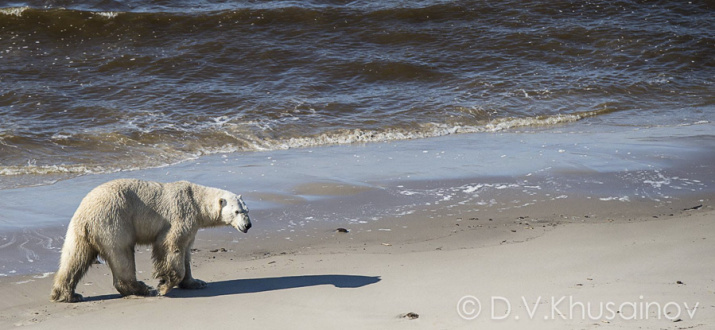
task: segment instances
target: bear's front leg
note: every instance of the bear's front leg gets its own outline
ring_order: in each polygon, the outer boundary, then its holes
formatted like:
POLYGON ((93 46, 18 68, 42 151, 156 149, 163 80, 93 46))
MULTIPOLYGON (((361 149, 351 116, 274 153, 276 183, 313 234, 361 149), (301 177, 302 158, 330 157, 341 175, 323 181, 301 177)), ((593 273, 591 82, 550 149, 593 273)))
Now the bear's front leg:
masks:
POLYGON ((191 248, 193 245, 193 239, 189 247, 185 251, 184 266, 185 270, 185 274, 183 280, 179 284, 179 288, 184 289, 202 289, 206 287, 207 283, 201 280, 192 277, 191 266, 190 262, 191 260, 191 248))

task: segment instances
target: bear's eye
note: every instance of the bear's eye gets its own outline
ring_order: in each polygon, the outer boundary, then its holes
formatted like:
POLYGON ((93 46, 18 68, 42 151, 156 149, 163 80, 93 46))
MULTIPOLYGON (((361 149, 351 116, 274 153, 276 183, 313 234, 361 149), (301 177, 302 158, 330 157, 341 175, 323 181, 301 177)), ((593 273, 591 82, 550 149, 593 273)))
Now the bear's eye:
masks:
POLYGON ((235 214, 238 215, 240 213, 237 209, 237 211, 235 211, 235 214))

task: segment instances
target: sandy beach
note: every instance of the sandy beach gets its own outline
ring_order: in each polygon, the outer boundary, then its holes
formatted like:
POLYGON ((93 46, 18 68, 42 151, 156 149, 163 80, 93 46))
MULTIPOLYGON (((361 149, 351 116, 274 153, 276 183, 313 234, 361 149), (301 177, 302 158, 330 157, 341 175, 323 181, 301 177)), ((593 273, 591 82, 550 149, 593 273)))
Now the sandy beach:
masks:
MULTIPOLYGON (((471 211, 469 207, 434 210, 349 228, 347 233, 328 230, 300 241, 273 240, 258 247, 250 242, 225 239, 238 232, 220 231, 200 231, 193 256, 194 275, 210 283, 208 288, 196 291, 175 289, 166 297, 120 297, 112 286, 109 268, 101 263, 92 267, 78 289, 88 301, 74 304, 49 303, 51 274, 0 278, 3 297, 0 307, 0 328, 67 329, 78 327, 111 329, 196 328, 331 328, 360 329, 413 328, 436 329, 472 328, 585 329, 607 328, 622 329, 708 329, 715 321, 715 264, 711 262, 715 251, 715 215, 710 200, 696 199, 674 202, 665 207, 609 201, 555 201, 507 211, 471 211)), ((146 247, 138 247, 138 277, 154 285, 146 247)))

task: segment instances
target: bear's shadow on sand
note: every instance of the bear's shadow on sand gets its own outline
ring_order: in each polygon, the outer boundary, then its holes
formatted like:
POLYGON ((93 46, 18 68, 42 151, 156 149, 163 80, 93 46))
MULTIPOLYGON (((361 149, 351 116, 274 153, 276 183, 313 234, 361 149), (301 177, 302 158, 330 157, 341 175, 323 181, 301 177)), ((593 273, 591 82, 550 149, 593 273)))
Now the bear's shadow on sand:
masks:
POLYGON ((380 281, 380 277, 376 277, 353 275, 304 275, 300 276, 294 276, 267 278, 241 279, 225 281, 211 282, 206 288, 197 290, 183 290, 179 289, 173 290, 166 296, 170 297, 210 297, 239 294, 256 293, 297 288, 325 285, 332 285, 338 288, 357 288, 376 283, 380 281))
MULTIPOLYGON (((213 282, 209 282, 207 287, 203 289, 192 290, 173 289, 166 297, 177 298, 212 297, 229 295, 255 293, 306 287, 325 285, 332 285, 338 288, 358 288, 379 282, 382 279, 378 276, 344 275, 337 275, 309 275, 263 278, 241 279, 213 282)), ((117 293, 113 295, 108 295, 89 297, 85 297, 85 301, 91 301, 121 298, 117 293)))

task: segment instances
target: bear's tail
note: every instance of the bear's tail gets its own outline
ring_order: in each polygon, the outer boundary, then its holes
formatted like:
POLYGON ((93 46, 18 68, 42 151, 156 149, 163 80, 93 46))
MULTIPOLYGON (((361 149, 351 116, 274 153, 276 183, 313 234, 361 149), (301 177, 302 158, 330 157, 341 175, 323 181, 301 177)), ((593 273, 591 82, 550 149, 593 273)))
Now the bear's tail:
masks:
POLYGON ((98 252, 90 243, 85 232, 79 233, 75 225, 75 219, 71 219, 61 254, 59 269, 54 278, 54 282, 50 300, 57 302, 76 302, 82 300, 82 296, 75 293, 76 286, 98 256, 98 252))

